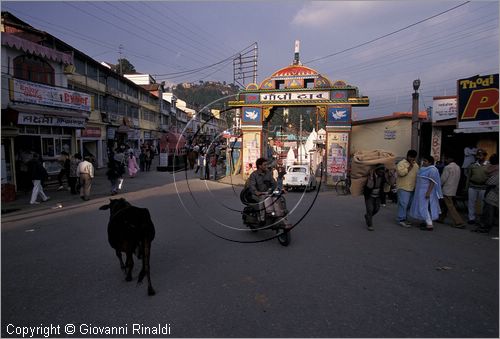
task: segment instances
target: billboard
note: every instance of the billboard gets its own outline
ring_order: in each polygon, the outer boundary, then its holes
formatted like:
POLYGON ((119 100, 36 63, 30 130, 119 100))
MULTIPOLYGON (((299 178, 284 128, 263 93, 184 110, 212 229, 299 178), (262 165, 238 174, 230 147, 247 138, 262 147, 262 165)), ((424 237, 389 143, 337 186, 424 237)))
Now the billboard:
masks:
POLYGON ((458 128, 465 128, 488 127, 498 126, 499 116, 499 89, 498 74, 493 74, 482 76, 478 75, 464 79, 457 80, 458 109, 457 120, 458 128))
POLYGON ((432 122, 435 122, 448 119, 457 118, 457 96, 451 97, 433 97, 432 116, 432 122))

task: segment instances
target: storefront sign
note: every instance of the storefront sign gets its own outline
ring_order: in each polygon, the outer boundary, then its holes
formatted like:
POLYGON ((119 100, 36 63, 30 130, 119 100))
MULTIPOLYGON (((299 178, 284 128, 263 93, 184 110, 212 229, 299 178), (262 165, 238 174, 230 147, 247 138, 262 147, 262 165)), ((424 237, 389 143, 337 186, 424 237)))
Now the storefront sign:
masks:
POLYGON ((69 90, 62 88, 35 83, 19 79, 12 79, 11 84, 11 97, 12 101, 24 102, 28 103, 44 105, 55 107, 75 109, 85 111, 91 111, 91 99, 90 95, 83 93, 69 90))
POLYGON ((436 161, 440 160, 441 156, 441 150, 442 132, 441 128, 432 127, 431 146, 431 156, 433 156, 436 161))
POLYGON ((498 74, 494 74, 483 76, 476 76, 469 78, 457 80, 458 92, 458 128, 492 127, 499 125, 499 83, 498 74))
POLYGON ((455 118, 457 117, 457 97, 433 97, 432 116, 432 122, 455 118))
POLYGON ((128 139, 135 140, 139 140, 140 138, 140 130, 134 129, 127 131, 127 135, 128 139))
POLYGON ((19 112, 18 117, 18 124, 23 125, 51 126, 67 127, 84 128, 86 123, 85 118, 78 118, 59 116, 54 116, 38 114, 26 113, 19 112))
POLYGON ((315 101, 320 100, 322 101, 330 99, 330 92, 326 91, 319 92, 287 92, 265 93, 260 93, 260 102, 275 102, 296 101, 315 101))
POLYGON ((81 137, 91 137, 100 138, 101 136, 101 129, 98 127, 87 127, 81 131, 81 137))
POLYGON ((112 127, 108 127, 107 132, 107 139, 113 139, 115 138, 116 128, 112 127))
POLYGON ((396 139, 396 130, 384 130, 384 139, 387 140, 392 140, 396 139))

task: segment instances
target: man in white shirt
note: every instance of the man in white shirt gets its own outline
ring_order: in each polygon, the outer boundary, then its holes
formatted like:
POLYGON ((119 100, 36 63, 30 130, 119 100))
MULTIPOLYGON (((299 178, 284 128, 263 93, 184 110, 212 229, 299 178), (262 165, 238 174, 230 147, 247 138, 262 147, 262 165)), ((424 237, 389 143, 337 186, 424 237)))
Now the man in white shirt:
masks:
POLYGON ((441 178, 443 196, 443 202, 441 208, 442 213, 441 213, 437 222, 443 223, 448 213, 453 222, 453 226, 459 228, 465 228, 465 224, 462 218, 456 209, 454 203, 453 199, 456 195, 457 190, 459 183, 461 174, 461 170, 459 166, 454 162, 454 157, 447 155, 449 156, 445 156, 445 166, 442 173, 441 178))
POLYGON ((89 200, 90 191, 91 187, 92 180, 94 176, 94 168, 91 162, 88 161, 90 157, 86 157, 82 162, 80 162, 77 168, 77 175, 80 179, 80 186, 81 184, 80 195, 81 199, 86 201, 89 200))

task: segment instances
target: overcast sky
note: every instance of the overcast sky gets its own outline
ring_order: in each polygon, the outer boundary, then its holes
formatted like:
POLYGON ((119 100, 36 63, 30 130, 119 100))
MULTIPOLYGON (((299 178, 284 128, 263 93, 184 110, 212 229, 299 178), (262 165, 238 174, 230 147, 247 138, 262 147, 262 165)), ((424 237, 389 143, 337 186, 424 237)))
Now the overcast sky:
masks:
POLYGON ((420 110, 432 105, 432 96, 456 95, 456 79, 499 72, 499 1, 442 1, 438 0, 376 1, 268 1, 126 2, 24 2, 1 1, 2 11, 8 11, 36 28, 46 31, 99 61, 116 62, 120 54, 134 65, 138 72, 152 74, 159 81, 171 83, 207 81, 211 80, 233 82, 233 56, 256 42, 258 46, 258 84, 278 69, 288 66, 293 60, 294 40, 300 40, 300 58, 303 64, 316 70, 331 80, 342 80, 359 88, 361 93, 370 97, 370 107, 353 109, 357 119, 386 115, 399 111, 411 111, 412 82, 419 77, 421 81, 420 110))

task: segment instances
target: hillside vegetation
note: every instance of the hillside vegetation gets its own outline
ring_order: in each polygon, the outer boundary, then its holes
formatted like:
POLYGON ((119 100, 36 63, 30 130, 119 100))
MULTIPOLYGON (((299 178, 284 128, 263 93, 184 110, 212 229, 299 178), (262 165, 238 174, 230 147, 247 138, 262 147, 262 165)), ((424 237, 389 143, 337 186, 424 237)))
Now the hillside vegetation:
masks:
POLYGON ((216 82, 201 82, 197 84, 179 84, 173 87, 173 92, 175 96, 182 100, 186 101, 189 107, 198 110, 208 105, 209 105, 208 109, 219 109, 219 110, 227 108, 227 102, 235 99, 234 95, 238 93, 239 88, 233 84, 229 84, 216 82))

